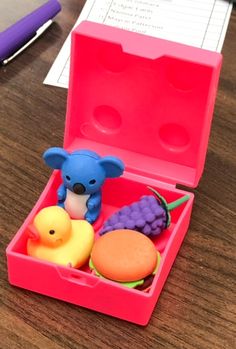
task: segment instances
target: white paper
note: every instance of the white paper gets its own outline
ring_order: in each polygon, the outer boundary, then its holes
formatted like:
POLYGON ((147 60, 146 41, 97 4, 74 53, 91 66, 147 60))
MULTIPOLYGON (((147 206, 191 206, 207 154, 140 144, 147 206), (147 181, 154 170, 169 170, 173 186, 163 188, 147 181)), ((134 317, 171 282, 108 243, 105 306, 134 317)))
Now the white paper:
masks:
MULTIPOLYGON (((222 48, 228 25, 232 8, 232 2, 223 0, 87 0, 83 9, 75 25, 76 27, 82 20, 87 20, 141 33, 148 35, 214 51, 220 52, 222 48)), ((70 45, 71 39, 69 35, 43 83, 66 88, 68 89, 70 56, 70 45)))

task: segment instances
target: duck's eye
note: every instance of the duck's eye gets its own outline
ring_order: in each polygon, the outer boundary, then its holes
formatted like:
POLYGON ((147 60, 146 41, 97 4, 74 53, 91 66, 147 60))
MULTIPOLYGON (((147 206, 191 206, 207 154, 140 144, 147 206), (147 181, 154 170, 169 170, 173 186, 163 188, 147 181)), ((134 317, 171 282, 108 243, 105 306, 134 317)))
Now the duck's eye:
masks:
POLYGON ((95 184, 97 182, 95 181, 97 180, 93 179, 89 181, 89 184, 95 184))
POLYGON ((66 178, 69 182, 71 178, 70 177, 70 176, 66 175, 66 178))
POLYGON ((51 235, 55 234, 55 230, 50 230, 49 233, 51 235))

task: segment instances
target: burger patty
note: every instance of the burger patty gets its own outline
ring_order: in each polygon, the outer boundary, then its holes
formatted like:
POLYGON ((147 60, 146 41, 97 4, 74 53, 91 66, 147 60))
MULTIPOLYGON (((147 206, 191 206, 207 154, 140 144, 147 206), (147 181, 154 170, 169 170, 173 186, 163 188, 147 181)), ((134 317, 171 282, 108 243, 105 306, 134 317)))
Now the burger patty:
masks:
POLYGON ((135 289, 142 291, 144 291, 149 287, 150 287, 153 281, 155 275, 151 274, 145 278, 144 279, 144 283, 141 285, 136 286, 135 289))

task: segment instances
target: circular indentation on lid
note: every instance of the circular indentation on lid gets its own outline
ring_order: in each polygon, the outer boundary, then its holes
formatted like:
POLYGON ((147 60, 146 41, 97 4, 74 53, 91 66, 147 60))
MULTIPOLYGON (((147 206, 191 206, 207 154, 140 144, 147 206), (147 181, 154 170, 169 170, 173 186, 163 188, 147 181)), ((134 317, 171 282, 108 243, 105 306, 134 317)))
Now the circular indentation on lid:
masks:
POLYGON ((198 73, 195 65, 192 63, 180 61, 176 61, 168 65, 167 70, 167 79, 172 86, 173 87, 178 90, 186 92, 190 91, 197 86, 198 82, 198 73))
POLYGON ((96 131, 94 127, 91 123, 87 122, 85 122, 81 124, 80 129, 80 130, 83 135, 83 136, 88 137, 88 138, 93 136, 95 130, 96 133, 96 131))
POLYGON ((117 45, 109 46, 110 47, 106 47, 101 50, 99 54, 99 59, 100 63, 105 69, 110 71, 116 73, 122 72, 126 67, 127 63, 127 55, 122 51, 122 47, 117 45))
POLYGON ((159 134, 162 145, 170 151, 174 151, 179 152, 186 150, 190 143, 190 138, 188 133, 185 128, 177 124, 171 123, 162 126, 159 132, 159 134))
POLYGON ((115 109, 109 106, 105 105, 102 105, 95 108, 93 117, 94 119, 94 124, 95 126, 100 132, 109 134, 113 134, 118 132, 121 126, 122 120, 120 115, 118 111, 115 109))

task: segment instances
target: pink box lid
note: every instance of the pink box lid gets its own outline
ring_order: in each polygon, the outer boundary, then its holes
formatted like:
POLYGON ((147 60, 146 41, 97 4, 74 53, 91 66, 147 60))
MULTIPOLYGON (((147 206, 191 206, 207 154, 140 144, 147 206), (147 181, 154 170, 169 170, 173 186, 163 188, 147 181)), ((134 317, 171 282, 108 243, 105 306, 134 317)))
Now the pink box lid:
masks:
POLYGON ((65 148, 89 148, 98 152, 102 155, 112 155, 119 156, 125 163, 127 172, 152 178, 171 183, 178 183, 193 187, 197 186, 203 171, 222 59, 221 54, 136 33, 100 24, 84 21, 72 33, 72 46, 66 123, 64 144, 65 148))

